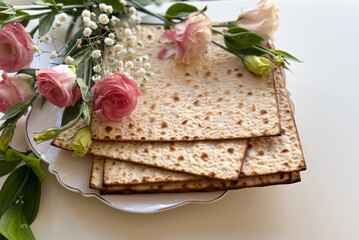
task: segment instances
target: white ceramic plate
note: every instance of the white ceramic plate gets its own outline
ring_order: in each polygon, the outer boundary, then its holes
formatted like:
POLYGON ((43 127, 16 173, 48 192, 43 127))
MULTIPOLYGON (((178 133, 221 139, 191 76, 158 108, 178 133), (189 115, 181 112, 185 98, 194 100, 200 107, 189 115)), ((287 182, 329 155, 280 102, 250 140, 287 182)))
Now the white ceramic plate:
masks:
POLYGON ((41 108, 41 101, 39 97, 33 105, 32 109, 27 118, 26 125, 26 135, 28 143, 34 153, 49 165, 49 172, 56 176, 60 184, 67 189, 81 194, 86 197, 94 197, 114 208, 125 211, 140 213, 150 213, 169 209, 181 206, 190 203, 209 203, 218 200, 224 196, 227 191, 188 193, 174 193, 152 194, 113 195, 100 195, 98 190, 89 188, 89 183, 92 161, 91 156, 81 157, 72 157, 71 152, 59 149, 50 145, 50 141, 37 144, 33 141, 33 137, 38 133, 50 127, 55 127, 60 125, 62 116, 62 110, 48 102, 41 108))

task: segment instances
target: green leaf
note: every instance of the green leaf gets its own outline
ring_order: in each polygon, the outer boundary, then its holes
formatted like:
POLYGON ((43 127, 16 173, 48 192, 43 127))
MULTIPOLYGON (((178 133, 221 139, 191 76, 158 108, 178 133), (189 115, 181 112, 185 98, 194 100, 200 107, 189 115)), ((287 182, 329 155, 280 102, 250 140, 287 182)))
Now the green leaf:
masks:
MULTIPOLYGON (((14 122, 12 122, 4 128, 1 134, 0 139, 0 151, 6 151, 8 148, 10 142, 11 142, 14 132, 16 125, 16 121, 14 122)), ((10 120, 7 120, 4 122, 8 121, 10 120)))
POLYGON ((28 155, 27 156, 23 154, 12 149, 8 149, 5 154, 5 158, 7 161, 11 161, 12 159, 21 158, 25 162, 27 166, 31 167, 32 170, 36 175, 41 183, 42 183, 45 178, 46 174, 45 173, 41 167, 40 163, 40 159, 36 157, 37 156, 33 153, 31 153, 28 155))
POLYGON ((291 60, 297 62, 303 62, 290 54, 284 51, 280 50, 274 50, 271 52, 275 52, 274 53, 279 55, 289 60, 291 60))
POLYGON ((82 78, 77 78, 76 80, 78 85, 79 85, 81 91, 82 99, 86 102, 87 102, 93 99, 94 94, 90 92, 90 88, 88 87, 82 78))
POLYGON ((66 107, 63 113, 62 119, 61 126, 64 126, 73 120, 78 116, 80 112, 81 100, 80 100, 72 107, 73 106, 66 107))
POLYGON ((23 205, 21 200, 20 199, 17 203, 5 212, 0 221, 0 233, 7 238, 13 240, 35 240, 35 238, 31 230, 28 222, 24 214, 23 209, 23 205))
POLYGON ((24 109, 28 107, 28 103, 26 102, 19 102, 15 104, 8 109, 5 114, 0 120, 4 120, 9 119, 18 115, 24 112, 25 112, 24 109))
POLYGON ((48 100, 45 98, 47 97, 41 96, 41 109, 48 100))
POLYGON ((102 2, 108 5, 112 5, 113 9, 114 14, 115 13, 119 13, 123 12, 124 8, 124 7, 120 2, 119 0, 102 0, 102 2))
POLYGON ((11 162, 5 161, 5 153, 1 151, 0 152, 0 177, 1 177, 11 172, 21 161, 21 158, 20 160, 12 161, 11 162))
POLYGON ((35 78, 36 78, 36 70, 38 69, 34 69, 30 68, 28 69, 23 69, 18 72, 18 74, 26 74, 31 76, 35 78))
POLYGON ((29 224, 33 224, 32 223, 35 219, 38 213, 40 203, 41 195, 41 183, 33 171, 31 171, 25 188, 24 189, 23 196, 22 198, 24 202, 23 208, 25 216, 29 224))
POLYGON ((264 40, 263 39, 263 38, 257 34, 250 32, 247 30, 243 28, 237 27, 233 27, 229 29, 227 33, 224 33, 225 41, 227 48, 232 50, 245 49, 250 48, 264 40))
MULTIPOLYGON (((20 10, 16 10, 16 14, 17 16, 24 15, 29 15, 29 14, 25 12, 20 10)), ((23 20, 22 19, 21 24, 25 27, 28 25, 29 21, 30 20, 23 20)))
POLYGON ((47 15, 44 16, 39 19, 40 24, 39 25, 39 34, 40 36, 44 36, 50 29, 54 21, 56 13, 54 12, 52 12, 47 15))
POLYGON ((83 103, 83 108, 82 117, 85 121, 88 127, 89 125, 90 127, 91 117, 91 116, 89 108, 87 104, 85 103, 83 103))
POLYGON ((31 171, 29 167, 23 165, 12 172, 7 178, 1 189, 0 194, 0 217, 11 207, 22 193, 26 184, 26 182, 29 176, 31 171))
POLYGON ((53 0, 39 0, 33 3, 37 5, 47 6, 51 6, 56 5, 56 2, 53 0))
POLYGON ((170 20, 173 19, 180 19, 186 17, 192 13, 193 12, 197 12, 198 10, 196 7, 188 4, 182 3, 175 3, 177 4, 173 4, 170 8, 169 7, 165 15, 166 18, 170 20))

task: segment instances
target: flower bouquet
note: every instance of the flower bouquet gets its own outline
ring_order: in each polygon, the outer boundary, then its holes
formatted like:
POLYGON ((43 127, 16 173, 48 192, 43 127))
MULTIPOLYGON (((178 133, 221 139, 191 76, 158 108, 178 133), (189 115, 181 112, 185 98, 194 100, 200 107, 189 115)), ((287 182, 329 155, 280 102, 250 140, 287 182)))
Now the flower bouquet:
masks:
MULTIPOLYGON (((164 15, 151 12, 145 6, 146 1, 126 0, 115 1, 79 0, 70 4, 65 0, 39 0, 30 7, 15 7, 0 0, 0 68, 3 72, 0 84, 0 111, 4 113, 0 139, 0 172, 2 176, 10 173, 0 192, 0 232, 5 239, 35 239, 29 226, 35 219, 40 204, 41 183, 46 176, 40 166, 40 159, 32 152, 22 152, 12 148, 10 144, 18 121, 37 98, 41 98, 43 103, 47 101, 60 108, 64 108, 61 126, 45 129, 33 138, 37 143, 57 138, 67 131, 74 131, 67 143, 66 149, 73 151, 73 156, 84 156, 97 144, 92 141, 96 137, 91 128, 94 121, 120 122, 131 117, 137 106, 142 94, 147 91, 146 86, 155 79, 156 74, 151 64, 151 58, 172 62, 184 68, 198 64, 211 46, 229 53, 239 59, 252 77, 267 77, 273 73, 273 66, 287 68, 288 61, 300 61, 288 53, 272 47, 273 35, 278 26, 278 4, 265 0, 260 1, 254 8, 244 11, 236 20, 214 25, 205 13, 207 8, 199 9, 186 3, 177 3, 171 6, 164 15), (150 56, 137 51, 138 47, 144 46, 141 25, 150 25, 142 22, 137 12, 142 12, 160 20, 164 29, 160 41, 161 47, 156 55, 150 56), (51 67, 44 69, 31 69, 30 65, 34 58, 48 53, 51 67), (65 44, 59 48, 54 43, 54 33, 56 29, 64 26, 68 28, 65 44), (28 34, 25 28, 29 21, 38 20, 28 34), (45 44, 53 45, 54 50, 49 52, 41 48, 45 44), (28 14, 34 10, 39 11, 35 14, 28 14), (37 44, 34 38, 37 33, 37 44)), ((162 128, 167 128, 169 124, 163 121, 162 128)), ((208 157, 202 154, 201 158, 205 161, 208 157)), ((227 151, 232 154, 233 148, 227 151)))

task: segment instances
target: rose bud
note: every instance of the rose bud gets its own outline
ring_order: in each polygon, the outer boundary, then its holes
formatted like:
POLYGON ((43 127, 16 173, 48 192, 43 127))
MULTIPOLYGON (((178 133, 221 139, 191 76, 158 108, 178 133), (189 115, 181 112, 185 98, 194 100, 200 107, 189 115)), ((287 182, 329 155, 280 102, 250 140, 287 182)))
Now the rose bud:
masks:
POLYGON ((262 75, 266 76, 271 72, 272 66, 272 62, 268 59, 264 57, 260 57, 252 55, 248 56, 247 55, 243 61, 246 68, 251 72, 258 75, 262 75))
POLYGON ((73 150, 74 151, 73 156, 84 156, 87 152, 92 143, 92 135, 88 126, 77 131, 74 135, 72 139, 71 143, 69 147, 69 150, 73 150))

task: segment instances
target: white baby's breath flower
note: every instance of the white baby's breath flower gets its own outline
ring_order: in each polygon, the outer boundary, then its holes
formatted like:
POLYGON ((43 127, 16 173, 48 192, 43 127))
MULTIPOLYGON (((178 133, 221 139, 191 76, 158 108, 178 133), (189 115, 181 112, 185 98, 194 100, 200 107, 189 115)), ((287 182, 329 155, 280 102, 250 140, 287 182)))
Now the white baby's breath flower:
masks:
POLYGON ((129 19, 130 22, 132 23, 136 23, 137 16, 135 15, 131 15, 129 19))
POLYGON ((107 15, 105 14, 101 14, 98 19, 98 21, 102 24, 107 24, 109 21, 109 19, 107 15))
POLYGON ((115 37, 114 33, 110 33, 108 36, 109 38, 114 39, 115 37))
POLYGON ((120 3, 124 6, 128 5, 127 4, 127 1, 125 0, 120 0, 120 3))
POLYGON ((143 58, 143 62, 147 62, 149 59, 148 55, 145 55, 141 58, 143 58))
POLYGON ((105 70, 104 73, 105 77, 106 76, 112 75, 112 72, 109 70, 105 70))
POLYGON ((112 16, 111 19, 111 24, 114 25, 118 24, 120 21, 120 19, 116 18, 118 17, 112 16))
POLYGON ((146 74, 146 70, 144 68, 140 68, 137 72, 137 76, 141 78, 143 78, 146 74))
POLYGON ((54 59, 57 58, 58 55, 56 51, 52 51, 50 54, 50 59, 54 59))
POLYGON ((114 40, 110 38, 105 38, 105 40, 104 41, 106 45, 111 46, 114 44, 114 40))
POLYGON ((86 27, 83 32, 83 34, 85 37, 89 37, 91 35, 92 31, 89 27, 86 27))
POLYGON ((82 13, 82 18, 87 17, 89 17, 90 19, 91 15, 91 12, 88 10, 84 10, 82 13))
POLYGON ((99 50, 94 50, 91 55, 93 58, 100 58, 101 56, 101 51, 99 50))
POLYGON ((49 43, 53 42, 52 41, 52 38, 50 36, 46 35, 40 38, 40 42, 49 43))
POLYGON ((123 61, 117 61, 117 67, 120 68, 124 66, 124 65, 123 61))
POLYGON ((114 48, 116 50, 114 51, 119 51, 123 49, 123 45, 119 43, 120 44, 116 44, 114 48))
POLYGON ((129 38, 127 42, 129 47, 131 47, 131 48, 135 46, 137 42, 137 38, 134 36, 133 36, 129 38))
POLYGON ((130 7, 129 10, 130 15, 132 15, 136 14, 137 11, 136 10, 134 7, 130 7))
POLYGON ((91 18, 95 19, 96 18, 96 14, 93 12, 91 12, 90 15, 91 18))
POLYGON ((130 38, 132 35, 132 31, 128 28, 125 29, 125 34, 126 38, 130 38))
POLYGON ((110 5, 108 5, 106 9, 106 12, 110 14, 112 14, 113 10, 113 7, 110 5))
POLYGON ((96 72, 101 72, 101 66, 102 65, 98 64, 97 65, 93 67, 93 70, 96 72))
POLYGON ((61 13, 59 16, 59 20, 62 22, 66 22, 67 20, 67 14, 65 13, 61 13))
POLYGON ((104 26, 104 28, 106 31, 110 29, 109 28, 108 26, 104 26))
POLYGON ((82 44, 82 40, 81 39, 77 39, 76 43, 77 45, 81 45, 82 44))
POLYGON ((107 5, 103 3, 102 3, 100 4, 99 5, 100 11, 105 12, 107 11, 107 5))
POLYGON ((71 56, 67 56, 69 57, 66 57, 65 62, 65 64, 70 65, 74 62, 74 60, 71 56))
POLYGON ((136 17, 135 23, 137 24, 141 24, 142 20, 142 18, 140 17, 136 17))
POLYGON ((95 76, 92 76, 92 81, 96 82, 95 83, 101 80, 101 76, 97 75, 93 75, 95 76))
POLYGON ((150 70, 151 66, 150 63, 146 62, 144 65, 144 67, 147 71, 150 70))
POLYGON ((60 27, 61 26, 61 22, 57 21, 56 20, 55 25, 56 27, 60 27))
POLYGON ((97 24, 95 22, 91 22, 90 28, 94 30, 97 29, 97 24))
POLYGON ((132 61, 127 61, 125 64, 125 69, 132 69, 134 65, 132 61))
POLYGON ((119 57, 123 57, 127 54, 127 50, 125 48, 123 49, 117 53, 118 58, 119 57))
POLYGON ((35 52, 39 52, 40 49, 39 48, 37 45, 33 45, 32 48, 33 51, 35 52))
POLYGON ((83 20, 85 26, 88 27, 90 26, 92 22, 90 18, 91 17, 84 17, 83 20))
POLYGON ((138 57, 135 59, 136 63, 137 64, 141 64, 143 61, 143 57, 138 57))

